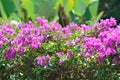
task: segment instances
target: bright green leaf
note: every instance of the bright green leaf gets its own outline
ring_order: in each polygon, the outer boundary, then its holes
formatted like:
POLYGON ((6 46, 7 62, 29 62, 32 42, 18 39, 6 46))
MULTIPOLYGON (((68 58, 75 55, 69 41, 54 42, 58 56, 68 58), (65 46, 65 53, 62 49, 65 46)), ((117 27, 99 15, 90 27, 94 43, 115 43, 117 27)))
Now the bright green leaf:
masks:
POLYGON ((49 20, 55 17, 56 13, 56 9, 55 11, 54 7, 57 0, 51 0, 53 1, 45 0, 32 0, 32 1, 34 4, 35 10, 35 14, 37 14, 37 15, 42 17, 43 16, 49 20))
POLYGON ((97 13, 98 4, 99 0, 75 0, 74 12, 77 15, 82 17, 85 13, 87 13, 87 15, 91 15, 92 17, 93 15, 96 16, 97 13), (86 11, 88 11, 86 12, 86 11), (87 13, 87 12, 89 12, 87 13), (89 13, 89 14, 88 14, 89 13))
POLYGON ((75 14, 81 16, 83 16, 85 12, 88 5, 88 0, 75 0, 74 11, 75 14))
POLYGON ((72 11, 72 10, 74 6, 74 0, 64 0, 64 7, 67 15, 69 15, 69 12, 72 11))
POLYGON ((99 0, 94 0, 94 2, 93 0, 89 6, 89 10, 91 14, 92 17, 96 17, 98 8, 99 0))
POLYGON ((90 25, 92 25, 98 22, 101 18, 103 14, 103 12, 100 12, 97 17, 93 18, 94 19, 90 21, 90 25))
POLYGON ((21 17, 22 15, 22 11, 20 3, 20 0, 13 0, 14 3, 19 16, 21 17))
POLYGON ((70 12, 70 10, 71 12, 74 7, 74 0, 58 0, 56 3, 55 8, 58 8, 60 4, 61 5, 63 6, 65 11, 68 16, 70 12))
POLYGON ((33 4, 32 0, 21 0, 22 2, 21 7, 22 5, 22 9, 23 7, 27 12, 27 17, 34 17, 35 16, 34 13, 35 8, 34 7, 34 2, 33 4))
POLYGON ((2 4, 0 0, 0 10, 1 14, 4 19, 7 19, 7 16, 5 12, 2 4))

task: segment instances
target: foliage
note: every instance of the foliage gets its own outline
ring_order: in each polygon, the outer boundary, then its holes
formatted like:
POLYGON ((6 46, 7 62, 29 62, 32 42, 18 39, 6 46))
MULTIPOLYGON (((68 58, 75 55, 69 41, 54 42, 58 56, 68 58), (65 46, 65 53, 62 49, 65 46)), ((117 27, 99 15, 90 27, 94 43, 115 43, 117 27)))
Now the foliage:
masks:
POLYGON ((16 79, 25 80, 29 80, 33 79, 38 80, 70 80, 72 79, 77 80, 81 79, 81 80, 85 79, 86 80, 110 80, 119 79, 120 75, 120 69, 119 71, 120 66, 119 55, 120 50, 119 49, 120 40, 120 36, 118 36, 120 33, 120 25, 116 25, 116 20, 113 18, 102 20, 93 25, 90 26, 83 24, 79 26, 75 23, 71 23, 65 27, 62 27, 59 23, 55 22, 49 22, 46 20, 42 18, 38 17, 36 21, 34 22, 30 21, 27 23, 20 23, 17 25, 13 25, 8 23, 4 23, 1 25, 0 34, 0 52, 1 50, 0 57, 0 79, 4 80, 7 79, 11 80, 16 79))
MULTIPOLYGON (((99 20, 95 18, 97 17, 97 12, 99 0, 50 0, 52 1, 46 0, 1 0, 0 3, 1 8, 0 10, 2 19, 6 20, 10 18, 10 20, 14 20, 12 19, 26 21, 33 20, 38 16, 44 17, 43 16, 50 21, 57 21, 58 19, 63 21, 64 22, 65 22, 64 19, 60 19, 63 18, 66 16, 66 19, 70 20, 67 23, 75 21, 74 22, 80 23, 79 24, 84 22, 85 21, 93 19, 91 20, 94 21, 90 23, 93 24, 96 19, 97 21, 99 20), (60 4, 63 8, 61 11, 60 6, 60 4), (10 4, 12 5, 9 5, 10 4)), ((63 26, 65 25, 63 24, 62 24, 63 26)), ((99 16, 100 17, 103 15, 99 16)))
POLYGON ((107 18, 112 16, 113 17, 117 18, 118 22, 120 22, 120 18, 119 13, 120 15, 119 9, 120 7, 119 0, 100 0, 99 5, 98 12, 104 11, 104 14, 102 18, 107 18))

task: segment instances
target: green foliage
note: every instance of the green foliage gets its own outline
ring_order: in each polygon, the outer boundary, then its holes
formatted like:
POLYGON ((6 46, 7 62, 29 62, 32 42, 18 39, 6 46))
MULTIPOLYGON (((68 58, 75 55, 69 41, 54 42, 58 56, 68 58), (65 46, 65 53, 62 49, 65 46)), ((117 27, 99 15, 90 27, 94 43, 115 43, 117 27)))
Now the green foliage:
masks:
POLYGON ((85 13, 90 13, 90 14, 92 17, 95 17, 97 15, 97 7, 98 7, 98 2, 99 2, 99 0, 75 0, 75 7, 74 7, 74 10, 75 12, 74 13, 80 16, 83 16, 85 13), (88 9, 89 9, 89 10, 88 9), (87 10, 88 10, 88 11, 87 10), (89 11, 89 12, 88 12, 89 11))
POLYGON ((7 16, 10 17, 10 15, 12 15, 15 11, 15 6, 13 1, 11 0, 1 0, 1 3, 7 16))
MULTIPOLYGON (((85 36, 97 38, 95 36, 99 34, 98 31, 103 29, 100 25, 98 29, 97 28, 93 28, 86 25, 89 29, 85 29, 85 27, 79 27, 77 24, 73 23, 70 24, 64 28, 62 28, 59 24, 50 22, 47 22, 42 25, 42 22, 47 21, 40 18, 39 19, 43 21, 40 23, 34 22, 22 24, 22 28, 15 25, 10 24, 10 25, 15 31, 15 33, 11 36, 5 33, 4 32, 4 36, 8 38, 8 42, 5 42, 0 48, 0 80, 18 80, 16 79, 23 80, 81 80, 116 80, 120 78, 120 72, 119 67, 120 61, 118 61, 118 64, 112 64, 113 58, 111 57, 116 55, 116 54, 104 56, 104 62, 100 63, 98 61, 98 56, 97 52, 96 52, 88 57, 86 57, 86 51, 84 47, 83 46, 85 36), (30 48, 30 43, 35 40, 39 40, 41 35, 47 35, 47 37, 45 40, 41 41, 41 45, 39 47, 35 48, 30 48), (44 66, 40 64, 38 64, 38 58, 45 55, 50 55, 50 59, 49 61, 45 60, 42 60, 42 64, 43 63, 47 61, 47 65, 44 66), (6 51, 10 47, 14 47, 17 52, 15 52, 15 57, 11 60, 6 59, 11 56, 11 53, 8 54, 6 51), (19 47, 21 47, 25 48, 25 51, 22 51, 22 55, 19 51, 19 47), (72 56, 68 59, 67 56, 68 52, 73 52, 72 56), (65 53, 61 56, 59 56, 56 54, 60 52, 61 52, 65 53), (39 29, 41 29, 42 30, 38 31, 38 35, 33 33, 37 33, 34 31, 39 29), (19 40, 20 43, 14 43, 15 41, 13 40, 19 40), (69 40, 72 41, 72 45, 67 43, 69 40), (47 25, 51 27, 49 29, 44 26, 47 25), (25 41, 26 40, 27 40, 26 45, 22 45, 25 41), (31 31, 26 34, 23 32, 28 31, 26 30, 31 31), (60 60, 64 60, 64 62, 60 64, 60 60), (62 30, 67 28, 67 32, 62 30), (3 56, 6 54, 9 56, 7 57, 3 56), (23 35, 17 38, 16 37, 20 35, 23 35), (70 35, 67 34, 72 33, 72 35, 68 36, 70 35), (27 27, 25 27, 25 24, 27 24, 27 27), (35 26, 31 26, 32 23, 35 26), (33 36, 30 38, 31 34, 33 36), (78 40, 79 37, 79 41, 75 41, 78 40), (69 35, 66 37, 64 36, 69 35)), ((10 27, 3 25, 2 25, 1 29, 6 29, 10 27)), ((14 50, 10 51, 9 49, 9 52, 15 51, 14 50)), ((120 51, 118 47, 118 51, 120 51)), ((36 41, 35 42, 34 44, 36 44, 36 41)), ((2 30, 0 31, 2 31, 6 31, 2 30)))
POLYGON ((7 16, 4 10, 3 5, 0 0, 0 7, 1 17, 2 15, 3 19, 7 19, 7 16))
MULTIPOLYGON (((1 8, 0 9, 2 19, 6 20, 8 19, 13 20, 11 19, 19 20, 17 19, 24 21, 33 20, 38 16, 44 17, 50 21, 55 21, 59 19, 61 19, 61 17, 66 17, 71 22, 73 21, 78 23, 82 23, 87 20, 95 19, 97 16, 97 12, 99 0, 51 0, 53 1, 45 0, 1 0, 0 3, 1 8), (63 8, 63 10, 59 9, 60 4, 63 8), (58 15, 58 12, 60 12, 63 14, 58 15), (12 5, 9 5, 10 4, 12 5)), ((99 15, 100 18, 103 15, 99 15)), ((97 21, 100 19, 96 19, 97 21)), ((64 23, 64 20, 63 21, 64 23)))
POLYGON ((34 17, 35 15, 34 16, 35 12, 34 14, 34 8, 35 10, 33 2, 30 0, 21 0, 22 4, 21 2, 22 9, 23 7, 27 12, 26 11, 28 19, 30 17, 34 17))
POLYGON ((0 10, 1 14, 0 12, 2 19, 3 20, 7 20, 5 21, 16 19, 14 20, 23 19, 23 15, 20 4, 20 0, 1 0, 0 3, 0 7, 1 9, 0 10))
POLYGON ((54 9, 55 5, 55 4, 57 0, 50 0, 52 1, 46 0, 32 0, 33 3, 35 8, 35 12, 37 16, 43 16, 47 19, 49 20, 53 20, 57 14, 57 12, 55 8, 54 9))
POLYGON ((120 10, 119 12, 120 6, 120 1, 118 0, 100 0, 99 5, 98 12, 104 11, 103 17, 101 18, 107 18, 113 16, 111 17, 115 17, 120 23, 120 10))
POLYGON ((61 5, 64 7, 64 8, 67 15, 69 15, 70 11, 72 11, 74 7, 75 3, 75 1, 73 0, 58 0, 56 3, 55 7, 58 8, 60 4, 61 5))
POLYGON ((94 24, 100 20, 103 14, 103 12, 100 12, 96 18, 95 17, 92 19, 88 21, 85 22, 90 25, 94 24))

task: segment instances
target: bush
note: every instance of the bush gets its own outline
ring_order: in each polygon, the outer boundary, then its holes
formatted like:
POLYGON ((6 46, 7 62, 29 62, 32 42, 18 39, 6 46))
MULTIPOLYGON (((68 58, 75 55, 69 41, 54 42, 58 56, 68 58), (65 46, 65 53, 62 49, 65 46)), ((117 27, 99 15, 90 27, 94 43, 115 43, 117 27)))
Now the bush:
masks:
POLYGON ((56 22, 49 22, 46 20, 39 17, 40 18, 37 18, 36 22, 29 21, 28 23, 20 23, 16 26, 8 23, 4 23, 1 25, 0 34, 0 52, 1 50, 0 58, 0 79, 7 79, 11 80, 16 79, 25 80, 23 79, 30 80, 81 80, 85 79, 86 80, 112 80, 119 79, 119 71, 120 73, 119 66, 119 56, 120 48, 119 50, 120 38, 120 25, 117 25, 115 19, 111 17, 110 19, 102 20, 94 25, 90 26, 83 24, 79 26, 77 24, 73 23, 70 24, 65 27, 61 27, 61 25, 56 22))

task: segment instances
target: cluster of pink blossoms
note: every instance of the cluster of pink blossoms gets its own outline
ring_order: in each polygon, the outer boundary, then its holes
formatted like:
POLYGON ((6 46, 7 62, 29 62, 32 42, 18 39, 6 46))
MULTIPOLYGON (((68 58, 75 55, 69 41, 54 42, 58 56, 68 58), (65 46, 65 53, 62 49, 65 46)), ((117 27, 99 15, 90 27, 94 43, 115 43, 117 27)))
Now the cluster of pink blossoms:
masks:
POLYGON ((95 35, 91 37, 85 36, 84 39, 85 42, 82 44, 84 45, 82 45, 85 50, 86 56, 89 57, 91 55, 98 54, 98 60, 99 62, 103 62, 103 59, 105 56, 116 55, 118 54, 118 56, 113 56, 116 57, 114 58, 119 57, 119 52, 117 50, 120 46, 119 47, 120 41, 120 35, 119 37, 120 33, 120 25, 117 25, 116 20, 113 18, 109 18, 111 19, 102 20, 98 23, 97 23, 91 27, 94 27, 91 29, 95 29, 96 27, 97 31, 96 32, 97 36, 95 35))
MULTIPOLYGON (((70 59, 74 54, 75 53, 80 54, 78 53, 82 53, 86 56, 84 57, 89 57, 92 55, 98 55, 98 61, 101 62, 102 62, 104 57, 120 53, 116 50, 120 48, 119 43, 120 45, 120 35, 119 37, 120 31, 120 25, 117 25, 116 20, 113 18, 102 20, 99 22, 91 26, 90 26, 83 24, 80 26, 76 25, 78 24, 72 23, 70 24, 65 27, 62 27, 59 23, 55 22, 53 22, 49 23, 48 21, 43 19, 39 17, 34 24, 32 21, 23 24, 21 23, 17 26, 12 26, 11 24, 5 23, 0 29, 0 45, 1 49, 2 47, 4 48, 3 52, 4 52, 3 56, 9 60, 13 60, 16 56, 16 53, 18 53, 21 57, 27 50, 32 49, 37 49, 42 46, 42 44, 46 42, 46 40, 49 40, 49 37, 52 37, 52 41, 57 43, 61 42, 62 45, 69 47, 76 47, 80 46, 81 49, 77 50, 80 52, 74 52, 72 49, 72 48, 67 51, 65 55, 63 51, 56 52, 56 53, 60 60, 59 61, 60 65, 61 64, 63 63, 65 59, 70 59), (65 56, 64 58, 60 58, 63 56, 65 56), (114 27, 115 25, 116 27, 116 28, 114 27), (7 46, 6 48, 4 47, 7 46), (82 49, 84 50, 81 50, 82 49)), ((48 65, 48 63, 51 59, 50 58, 51 55, 47 54, 49 55, 45 56, 43 55, 37 58, 38 64, 44 66, 48 65)), ((116 60, 115 58, 114 60, 116 60)), ((116 56, 115 57, 116 59, 116 56)))
POLYGON ((48 64, 50 60, 50 56, 48 55, 46 56, 41 56, 37 58, 37 64, 43 66, 49 65, 48 64))

